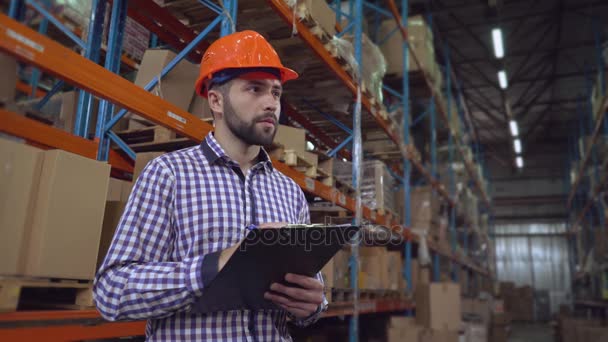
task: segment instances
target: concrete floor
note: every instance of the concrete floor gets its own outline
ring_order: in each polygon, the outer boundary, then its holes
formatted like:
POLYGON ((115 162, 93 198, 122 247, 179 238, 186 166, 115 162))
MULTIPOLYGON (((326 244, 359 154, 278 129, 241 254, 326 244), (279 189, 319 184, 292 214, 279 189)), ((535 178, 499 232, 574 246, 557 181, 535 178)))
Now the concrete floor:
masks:
POLYGON ((512 326, 512 331, 509 338, 508 342, 554 342, 553 331, 551 326, 547 324, 531 324, 513 323, 512 326))

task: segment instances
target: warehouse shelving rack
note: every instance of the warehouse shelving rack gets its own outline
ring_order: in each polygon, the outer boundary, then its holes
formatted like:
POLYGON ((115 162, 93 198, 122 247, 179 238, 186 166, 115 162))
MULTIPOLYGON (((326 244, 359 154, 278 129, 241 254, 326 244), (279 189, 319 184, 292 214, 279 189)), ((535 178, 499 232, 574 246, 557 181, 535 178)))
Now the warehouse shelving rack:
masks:
MULTIPOLYGON (((581 260, 586 260, 587 254, 594 249, 596 242, 593 235, 595 229, 607 229, 604 203, 600 199, 601 195, 605 192, 608 181, 608 161, 598 159, 598 148, 605 145, 605 140, 608 136, 608 121, 605 117, 608 110, 608 94, 606 80, 606 65, 602 53, 602 36, 601 23, 596 19, 594 23, 596 69, 597 74, 593 75, 587 70, 587 85, 586 94, 582 96, 577 108, 578 129, 574 129, 569 139, 568 164, 566 168, 566 182, 568 189, 567 209, 571 212, 570 220, 568 229, 571 235, 571 248, 574 252, 573 267, 581 260), (574 241, 579 238, 583 240, 580 245, 574 241), (595 109, 592 103, 595 96, 595 109)), ((592 270, 584 269, 584 265, 577 265, 581 268, 574 277, 573 286, 578 286, 584 283, 590 284, 601 293, 601 278, 606 269, 606 264, 592 265, 592 270)), ((608 304, 600 298, 575 298, 575 306, 579 308, 585 308, 589 314, 599 313, 605 316, 608 312, 608 304)))
MULTIPOLYGON (((168 72, 181 58, 198 58, 206 46, 205 35, 210 29, 198 35, 176 19, 165 9, 151 2, 142 7, 144 15, 126 6, 127 1, 113 1, 110 36, 106 56, 106 68, 97 65, 99 48, 99 27, 91 26, 85 54, 89 59, 80 55, 8 17, 0 14, 0 50, 94 95, 144 117, 195 141, 200 141, 213 127, 190 114, 134 85, 115 74, 119 67, 120 51, 119 28, 127 14, 149 29, 163 41, 182 52, 162 73, 168 72)), ((96 137, 93 141, 83 137, 90 113, 86 109, 86 95, 79 103, 77 134, 70 134, 4 110, 0 110, 0 131, 23 138, 35 145, 48 148, 59 148, 91 158, 106 160, 111 164, 114 172, 133 172, 132 152, 109 128, 118 120, 116 116, 99 117, 96 137), (127 153, 109 149, 109 140, 113 141, 127 153)), ((137 335, 143 332, 143 322, 108 323, 99 321, 100 317, 96 311, 81 310, 54 312, 20 312, 0 315, 1 322, 37 322, 37 328, 0 328, 0 337, 11 340, 43 335, 46 339, 87 338, 99 338, 137 335), (73 325, 75 320, 99 320, 93 325, 73 325), (64 322, 57 325, 40 327, 40 321, 64 322)), ((378 110, 370 99, 363 94, 360 98, 361 107, 371 114, 378 124, 398 147, 403 157, 403 177, 405 189, 409 189, 412 165, 453 208, 455 200, 436 177, 434 172, 426 170, 407 148, 409 141, 409 129, 404 129, 404 142, 387 120, 378 114, 378 110)), ((304 190, 358 214, 373 223, 391 227, 400 225, 394 219, 360 205, 360 200, 343 195, 336 190, 304 175, 279 162, 275 162, 277 169, 294 179, 304 190)), ((341 67, 306 26, 295 20, 299 36, 305 45, 313 51, 356 97, 358 84, 341 67)), ((354 307, 326 312, 327 316, 393 311, 403 311, 414 308, 409 301, 390 302, 355 302, 354 307)), ((298 112, 296 108, 287 103, 285 113, 308 130, 317 139, 345 157, 351 158, 351 153, 298 112)), ((225 34, 231 31, 231 20, 236 21, 237 1, 224 1, 222 9, 209 1, 200 1, 218 12, 216 25, 221 25, 221 32, 225 34)), ((407 0, 401 2, 401 16, 394 1, 387 2, 404 38, 404 58, 408 57, 407 30, 407 0)), ((431 244, 431 250, 479 275, 489 276, 488 271, 465 259, 431 244)), ((293 19, 291 10, 282 0, 268 0, 268 5, 290 25, 293 19)), ((352 0, 355 9, 354 24, 356 35, 360 37, 363 0, 352 0)), ((471 164, 466 169, 485 202, 489 205, 488 198, 471 164)), ((103 19, 102 8, 106 1, 94 0, 92 23, 103 19)), ((402 233, 406 239, 405 253, 411 256, 411 244, 419 239, 406 229, 402 233)), ((25 4, 37 4, 32 0, 11 2, 11 14, 16 17, 25 4)), ((409 97, 407 73, 405 69, 401 99, 407 105, 409 97)), ((406 191, 405 227, 409 226, 409 191, 406 191)), ((438 102, 438 112, 445 122, 449 122, 444 105, 438 102)), ((356 53, 360 62, 361 38, 355 40, 356 53)), ((356 165, 362 159, 356 148, 352 156, 356 165)), ((360 126, 360 117, 353 115, 355 133, 360 126)), ((408 105, 404 109, 405 127, 409 127, 408 105)), ((409 259, 405 263, 405 276, 410 280, 409 259)), ((457 140, 456 147, 464 157, 463 148, 457 140)), ((360 144, 360 136, 355 138, 355 147, 360 144)), ((356 331, 351 330, 351 339, 356 339, 356 331)), ((352 329, 357 327, 355 318, 352 329)))

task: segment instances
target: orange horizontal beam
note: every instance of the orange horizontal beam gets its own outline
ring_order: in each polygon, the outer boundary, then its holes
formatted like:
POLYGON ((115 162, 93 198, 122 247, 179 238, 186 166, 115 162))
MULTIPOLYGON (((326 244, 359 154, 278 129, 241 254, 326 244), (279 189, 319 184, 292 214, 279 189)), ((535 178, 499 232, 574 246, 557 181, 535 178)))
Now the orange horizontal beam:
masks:
POLYGON ((18 328, 0 328, 0 341, 35 341, 58 342, 99 339, 103 339, 115 337, 140 336, 145 334, 146 321, 138 321, 134 322, 122 322, 104 323, 97 325, 89 325, 83 324, 38 326, 18 328))
MULTIPOLYGON (((28 84, 19 80, 18 80, 16 84, 16 89, 21 92, 27 94, 28 96, 32 94, 32 87, 28 84)), ((45 96, 47 92, 44 90, 40 88, 38 88, 36 92, 36 98, 40 98, 45 96)))
POLYGON ((101 319, 101 317, 98 311, 94 309, 89 310, 59 310, 55 311, 51 310, 47 311, 18 311, 14 312, 0 313, 0 322, 34 321, 72 320, 101 319))
MULTIPOLYGON (((414 309, 415 305, 411 301, 403 300, 383 300, 365 300, 359 301, 359 314, 383 313, 384 312, 402 311, 414 309)), ((322 314, 322 318, 353 315, 354 311, 353 304, 349 302, 335 302, 329 304, 328 310, 322 314)))
MULTIPOLYGON (((59 129, 25 117, 15 113, 0 109, 0 131, 38 144, 36 146, 60 149, 92 159, 96 159, 98 148, 97 143, 69 133, 59 129)), ((133 173, 133 162, 127 157, 115 151, 111 151, 109 157, 109 163, 115 169, 126 172, 133 173)))

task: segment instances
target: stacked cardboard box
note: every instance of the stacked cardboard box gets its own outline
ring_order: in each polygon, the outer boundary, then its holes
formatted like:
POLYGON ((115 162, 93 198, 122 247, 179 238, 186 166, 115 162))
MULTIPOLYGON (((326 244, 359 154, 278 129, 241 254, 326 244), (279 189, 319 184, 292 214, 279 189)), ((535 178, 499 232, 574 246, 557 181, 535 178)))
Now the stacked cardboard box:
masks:
POLYGON ((524 321, 529 322, 534 320, 534 290, 529 286, 525 286, 521 287, 517 287, 515 295, 510 299, 512 300, 511 307, 511 312, 513 320, 520 321, 524 321))
POLYGON ((403 259, 400 251, 387 251, 387 279, 388 283, 386 288, 390 290, 400 290, 405 288, 405 284, 403 274, 403 259))
POLYGON ((420 335, 420 342, 459 342, 459 331, 438 330, 424 329, 420 335))
POLYGON ((608 327, 603 325, 601 321, 594 319, 575 318, 563 315, 560 315, 558 321, 559 340, 562 342, 574 341, 587 342, 594 342, 605 341, 608 337, 608 327))
POLYGON ((421 335, 423 328, 419 325, 417 325, 415 319, 410 317, 396 316, 392 316, 389 321, 387 328, 387 338, 388 342, 420 342, 421 335))
MULTIPOLYGON (((361 189, 362 204, 372 209, 387 212, 391 212, 395 213, 395 194, 393 190, 395 181, 390 174, 386 165, 381 161, 364 161, 362 166, 361 189)), ((348 184, 352 184, 352 163, 340 161, 334 163, 334 177, 343 183, 348 184)))
POLYGON ((149 47, 150 33, 147 29, 134 20, 129 17, 125 20, 125 25, 123 33, 123 52, 132 58, 138 61, 141 61, 146 50, 149 47))
MULTIPOLYGON (((440 88, 441 82, 441 74, 435 58, 435 54, 433 42, 433 35, 432 31, 422 16, 413 16, 408 19, 408 25, 407 29, 410 46, 409 53, 409 64, 406 69, 409 71, 423 71, 427 73, 435 86, 440 88), (415 62, 412 52, 417 58, 419 64, 415 62)), ((404 70, 403 63, 402 37, 398 34, 392 34, 388 40, 381 46, 387 65, 387 74, 394 74, 401 76, 404 70)), ((391 19, 382 22, 379 32, 379 37, 385 37, 397 30, 395 20, 391 19)))
POLYGON ((389 281, 388 279, 387 258, 387 251, 385 247, 361 247, 359 251, 359 260, 360 264, 359 269, 359 287, 362 289, 373 289, 371 290, 387 289, 389 281))
POLYGON ((464 340, 467 342, 488 342, 488 332, 487 325, 478 323, 466 323, 464 331, 464 340))
POLYGON ((446 283, 418 284, 416 292, 416 322, 425 328, 422 341, 458 341, 458 332, 461 326, 461 301, 459 285, 457 284, 445 282, 446 283))
POLYGON ((0 274, 51 278, 92 279, 95 273, 95 268, 104 212, 104 203, 106 199, 110 168, 108 164, 58 150, 43 151, 12 141, 0 139, 0 164, 4 166, 1 170, 0 185, 0 222, 5 233, 4 238, 0 240, 0 274))
MULTIPOLYGON (((33 112, 38 117, 52 122, 53 126, 71 133, 74 128, 74 123, 76 115, 79 92, 77 91, 69 91, 67 92, 59 93, 52 96, 41 110, 35 110, 34 107, 39 101, 39 99, 32 99, 18 102, 17 105, 18 110, 24 112, 33 112)), ((97 116, 97 100, 93 99, 93 108, 91 121, 95 123, 97 116)), ((94 123, 90 129, 89 133, 94 133, 94 123)))
MULTIPOLYGON (((421 186, 411 188, 411 199, 410 203, 411 213, 411 226, 416 229, 426 231, 430 231, 439 226, 440 206, 440 199, 438 194, 434 193, 431 186, 421 186)), ((437 229, 436 234, 438 238, 439 232, 437 229)))
MULTIPOLYGON (((166 75, 161 80, 150 92, 155 94, 174 105, 183 110, 188 111, 194 95, 193 86, 198 75, 198 66, 183 59, 166 75)), ((147 84, 155 78, 159 76, 163 68, 173 60, 176 54, 170 50, 156 49, 147 49, 144 54, 135 79, 135 84, 143 88, 147 84)), ((128 113, 127 115, 130 119, 128 129, 136 129, 151 125, 151 123, 136 114, 128 113)))
MULTIPOLYGON (((274 140, 273 145, 283 146, 278 152, 281 154, 286 151, 294 151, 298 157, 302 159, 314 169, 314 173, 316 174, 316 169, 318 165, 318 155, 306 151, 306 131, 307 130, 284 125, 279 125, 274 140)), ((271 152, 271 156, 281 160, 282 155, 274 155, 271 152)))
POLYGON ((296 14, 300 19, 308 18, 313 20, 318 26, 314 30, 320 30, 331 37, 336 34, 336 14, 325 1, 306 0, 302 1, 295 1, 291 0, 286 2, 292 7, 297 4, 296 14))

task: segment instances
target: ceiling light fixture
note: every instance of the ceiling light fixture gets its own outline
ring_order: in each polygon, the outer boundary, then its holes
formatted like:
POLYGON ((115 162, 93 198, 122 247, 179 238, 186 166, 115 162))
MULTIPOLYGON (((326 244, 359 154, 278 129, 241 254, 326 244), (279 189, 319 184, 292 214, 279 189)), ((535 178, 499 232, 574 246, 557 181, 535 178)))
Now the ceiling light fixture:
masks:
POLYGON ((500 59, 504 57, 504 47, 503 43, 502 30, 499 28, 494 28, 492 31, 492 37, 493 41, 494 51, 496 58, 500 59))
POLYGON ((510 128, 511 134, 513 137, 517 137, 519 133, 518 129, 518 125, 516 121, 514 120, 510 120, 509 124, 510 128))
POLYGON ((520 139, 515 139, 513 143, 514 143, 514 150, 516 154, 521 154, 522 148, 521 142, 520 139))
POLYGON ((516 164, 519 169, 523 168, 524 164, 523 158, 521 156, 517 156, 516 159, 516 164))
POLYGON ((500 86, 502 89, 506 89, 508 86, 507 76, 505 71, 504 70, 500 70, 498 73, 498 77, 500 86))

